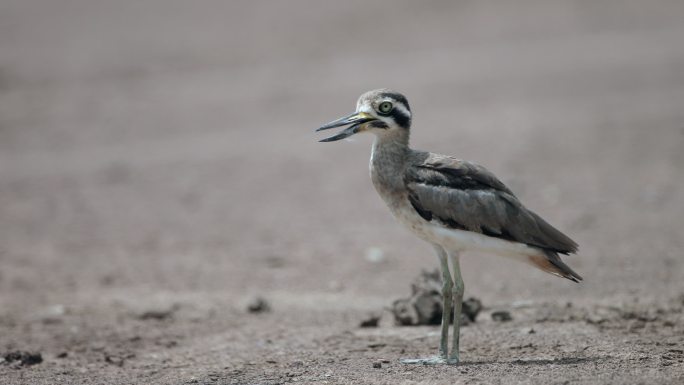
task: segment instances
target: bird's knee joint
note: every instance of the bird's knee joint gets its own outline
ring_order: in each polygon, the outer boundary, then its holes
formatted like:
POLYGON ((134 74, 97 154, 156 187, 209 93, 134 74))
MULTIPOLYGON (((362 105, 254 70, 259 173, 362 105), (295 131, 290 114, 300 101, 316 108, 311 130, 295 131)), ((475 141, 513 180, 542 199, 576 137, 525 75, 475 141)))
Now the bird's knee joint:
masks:
POLYGON ((451 296, 453 292, 453 283, 450 281, 444 281, 442 287, 442 291, 443 295, 447 296, 451 296))
POLYGON ((458 297, 462 296, 464 294, 465 288, 463 284, 460 284, 456 283, 452 288, 452 295, 458 297))
POLYGON ((452 281, 451 277, 445 275, 445 276, 442 277, 442 286, 445 287, 449 287, 449 288, 453 286, 453 279, 452 281))

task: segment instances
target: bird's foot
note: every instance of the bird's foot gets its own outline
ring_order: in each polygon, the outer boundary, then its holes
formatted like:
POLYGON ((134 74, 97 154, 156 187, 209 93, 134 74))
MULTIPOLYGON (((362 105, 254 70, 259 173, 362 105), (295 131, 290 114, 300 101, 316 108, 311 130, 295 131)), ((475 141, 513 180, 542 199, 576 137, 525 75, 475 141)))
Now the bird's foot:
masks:
POLYGON ((446 359, 448 365, 456 365, 460 362, 458 348, 456 349, 452 349, 452 352, 449 354, 448 359, 446 359))
POLYGON ((412 359, 401 359, 400 362, 404 364, 408 364, 431 365, 442 365, 440 364, 454 365, 458 363, 458 358, 454 359, 447 359, 443 357, 439 356, 435 356, 431 357, 412 359))

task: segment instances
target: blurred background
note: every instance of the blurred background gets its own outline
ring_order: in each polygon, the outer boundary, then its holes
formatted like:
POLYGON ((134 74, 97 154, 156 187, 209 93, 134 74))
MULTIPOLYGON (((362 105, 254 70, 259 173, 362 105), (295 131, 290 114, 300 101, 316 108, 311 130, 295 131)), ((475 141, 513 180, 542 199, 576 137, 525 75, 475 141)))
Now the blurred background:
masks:
MULTIPOLYGON (((335 311, 341 314, 382 307, 408 291, 409 281, 423 268, 437 267, 430 247, 396 224, 368 180, 371 136, 357 136, 351 142, 319 143, 315 127, 354 110, 357 97, 367 90, 388 86, 407 95, 414 113, 412 146, 475 161, 492 170, 530 207, 580 243, 580 254, 565 259, 586 281, 577 286, 508 260, 473 253, 462 258, 467 293, 492 304, 520 300, 582 302, 667 299, 683 292, 684 152, 684 3, 678 1, 394 1, 251 1, 0 1, 0 319, 9 336, 6 345, 29 341, 36 346, 57 346, 42 324, 23 329, 17 325, 58 304, 70 318, 104 320, 153 303, 175 303, 203 309, 241 309, 242 300, 256 294, 270 296, 286 315, 291 306, 335 311)), ((127 329, 125 318, 112 328, 127 329)))

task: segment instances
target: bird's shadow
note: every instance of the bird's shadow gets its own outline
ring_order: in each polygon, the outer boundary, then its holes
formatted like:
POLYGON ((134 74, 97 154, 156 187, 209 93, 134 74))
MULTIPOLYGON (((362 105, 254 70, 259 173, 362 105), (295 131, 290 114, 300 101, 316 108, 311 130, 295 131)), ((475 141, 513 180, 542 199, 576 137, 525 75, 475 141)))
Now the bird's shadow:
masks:
POLYGON ((513 365, 527 366, 563 365, 581 364, 586 363, 605 361, 609 357, 564 357, 566 358, 548 359, 518 359, 511 361, 464 361, 458 364, 461 366, 472 366, 477 365, 500 364, 505 363, 513 365))

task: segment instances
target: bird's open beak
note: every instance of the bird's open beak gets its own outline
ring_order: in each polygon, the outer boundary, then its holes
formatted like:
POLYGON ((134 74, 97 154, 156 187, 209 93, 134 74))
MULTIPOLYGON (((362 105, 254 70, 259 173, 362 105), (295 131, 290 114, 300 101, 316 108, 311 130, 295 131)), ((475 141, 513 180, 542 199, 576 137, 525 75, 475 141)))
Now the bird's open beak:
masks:
POLYGON ((320 142, 328 142, 337 141, 351 136, 359 132, 363 131, 363 124, 370 121, 375 120, 375 118, 368 114, 363 112, 358 112, 331 122, 324 125, 316 130, 316 132, 342 126, 352 125, 336 135, 320 140, 320 142))

